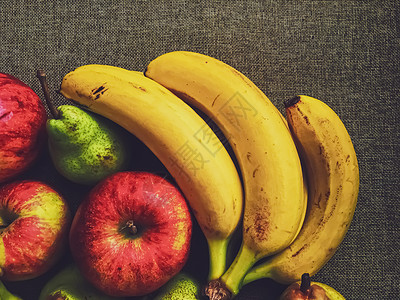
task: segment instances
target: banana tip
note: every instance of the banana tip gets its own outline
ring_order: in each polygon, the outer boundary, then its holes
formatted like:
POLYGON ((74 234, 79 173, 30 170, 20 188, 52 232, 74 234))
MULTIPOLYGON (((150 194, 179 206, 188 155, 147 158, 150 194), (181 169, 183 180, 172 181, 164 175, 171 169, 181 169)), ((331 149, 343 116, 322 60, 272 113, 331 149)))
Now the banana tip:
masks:
POLYGON ((286 108, 290 107, 294 105, 300 101, 300 96, 296 96, 292 98, 288 100, 287 99, 284 103, 285 107, 286 108))

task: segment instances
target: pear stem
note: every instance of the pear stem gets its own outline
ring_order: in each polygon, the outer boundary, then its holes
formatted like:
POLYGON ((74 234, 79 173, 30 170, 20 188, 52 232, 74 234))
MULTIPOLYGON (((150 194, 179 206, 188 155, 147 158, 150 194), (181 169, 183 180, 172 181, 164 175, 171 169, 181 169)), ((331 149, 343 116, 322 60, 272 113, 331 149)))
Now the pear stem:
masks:
POLYGON ((311 279, 309 275, 309 273, 304 273, 301 278, 301 282, 300 289, 304 294, 308 291, 311 285, 311 279))
POLYGON ((39 69, 38 71, 37 69, 37 76, 40 82, 44 95, 46 102, 46 103, 50 111, 53 118, 58 119, 59 117, 59 112, 55 106, 54 103, 51 98, 50 95, 48 84, 45 71, 43 69, 39 69))

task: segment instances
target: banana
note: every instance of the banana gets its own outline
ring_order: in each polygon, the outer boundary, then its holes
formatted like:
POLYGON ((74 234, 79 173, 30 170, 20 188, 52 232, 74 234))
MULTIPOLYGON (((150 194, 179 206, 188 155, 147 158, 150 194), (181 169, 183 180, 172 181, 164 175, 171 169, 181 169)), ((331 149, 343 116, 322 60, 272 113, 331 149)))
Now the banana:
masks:
POLYGON ((288 122, 294 138, 299 147, 300 156, 305 166, 309 188, 309 202, 305 220, 299 235, 289 247, 249 271, 244 280, 244 284, 263 278, 270 278, 280 283, 290 284, 301 279, 302 273, 308 273, 312 276, 320 270, 334 254, 344 237, 352 220, 356 205, 359 187, 359 172, 356 154, 350 137, 344 125, 335 112, 327 105, 321 101, 311 97, 301 95, 285 103, 288 122))
POLYGON ((206 292, 211 299, 217 299, 222 292, 228 298, 230 294, 237 295, 244 275, 260 258, 271 255, 287 247, 293 240, 303 221, 305 204, 301 163, 293 140, 280 112, 255 84, 234 68, 214 58, 197 53, 182 51, 176 51, 159 56, 148 64, 145 75, 163 85, 185 101, 201 110, 217 124, 230 144, 237 159, 243 179, 245 204, 243 220, 243 241, 237 256, 232 264, 219 280, 210 282, 206 292))
POLYGON ((243 194, 239 174, 229 154, 221 142, 205 121, 191 108, 168 90, 145 76, 141 73, 111 66, 99 65, 84 65, 69 73, 63 78, 60 91, 63 96, 113 121, 126 129, 138 138, 157 156, 173 177, 185 196, 208 242, 210 257, 210 265, 209 274, 210 278, 216 278, 224 272, 226 263, 226 250, 231 236, 239 224, 242 212, 243 194))

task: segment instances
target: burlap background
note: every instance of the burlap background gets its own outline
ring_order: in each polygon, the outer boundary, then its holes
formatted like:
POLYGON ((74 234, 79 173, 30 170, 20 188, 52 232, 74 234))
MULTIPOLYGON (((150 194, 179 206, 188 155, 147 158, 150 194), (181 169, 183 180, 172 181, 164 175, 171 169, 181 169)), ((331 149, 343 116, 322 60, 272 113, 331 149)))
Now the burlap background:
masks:
MULTIPOLYGON (((397 157, 399 150, 399 81, 400 39, 399 6, 397 1, 186 1, 88 1, 42 1, 2 0, 0 5, 0 71, 18 76, 42 96, 39 83, 35 76, 37 68, 44 68, 48 74, 52 91, 57 90, 63 76, 76 67, 90 63, 108 64, 142 71, 149 61, 159 55, 172 50, 189 50, 211 55, 237 68, 257 84, 283 112, 283 101, 297 94, 306 94, 323 100, 335 110, 345 123, 352 138, 359 158, 361 181, 358 206, 350 229, 343 243, 333 258, 314 278, 335 287, 348 299, 400 299, 399 269, 399 166, 397 157)), ((61 190, 75 209, 87 189, 66 182, 57 174, 45 153, 32 170, 21 177, 42 179, 61 190)), ((238 299, 274 299, 284 287, 267 280, 262 280, 244 288, 238 299)), ((35 299, 45 281, 55 273, 55 269, 38 279, 16 283, 5 283, 9 288, 27 299, 35 299)), ((200 232, 196 232, 189 269, 197 274, 205 274, 207 265, 204 244, 200 232)), ((156 171, 162 168, 146 149, 138 144, 148 161, 137 167, 156 171)), ((66 102, 61 97, 53 93, 58 105, 66 102)))

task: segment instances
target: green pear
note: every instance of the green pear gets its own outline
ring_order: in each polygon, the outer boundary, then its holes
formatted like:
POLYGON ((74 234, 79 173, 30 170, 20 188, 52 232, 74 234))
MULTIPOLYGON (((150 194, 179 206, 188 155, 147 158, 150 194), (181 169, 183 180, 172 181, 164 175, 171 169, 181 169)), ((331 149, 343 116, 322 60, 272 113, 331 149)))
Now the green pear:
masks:
POLYGON ((127 167, 129 155, 128 144, 124 139, 123 130, 117 125, 111 121, 101 116, 72 105, 62 105, 57 108, 58 112, 57 118, 47 120, 47 128, 49 143, 49 152, 56 169, 66 178, 73 182, 81 184, 92 185, 114 173, 123 170, 127 167))
POLYGON ((56 108, 50 94, 47 80, 47 76, 44 70, 38 69, 37 76, 41 85, 46 103, 54 119, 48 119, 46 126, 47 127, 49 150, 51 158, 57 170, 66 178, 76 183, 82 184, 93 185, 108 176, 116 172, 125 170, 128 166, 130 154, 130 144, 125 140, 129 139, 129 133, 113 122, 99 115, 71 105, 63 105, 56 108))
MULTIPOLYGON (((49 281, 45 285, 41 291, 39 298, 39 300, 88 300, 92 299, 101 300, 116 300, 117 298, 113 297, 108 296, 99 291, 90 284, 81 274, 79 270, 75 264, 71 264, 63 269, 57 274, 49 281)), ((122 300, 124 298, 119 298, 118 299, 122 300)))
POLYGON ((5 300, 22 300, 21 298, 9 292, 2 282, 0 280, 0 299, 5 300))
POLYGON ((200 285, 198 281, 191 276, 182 272, 175 276, 163 286, 153 300, 196 300, 201 299, 200 285))

